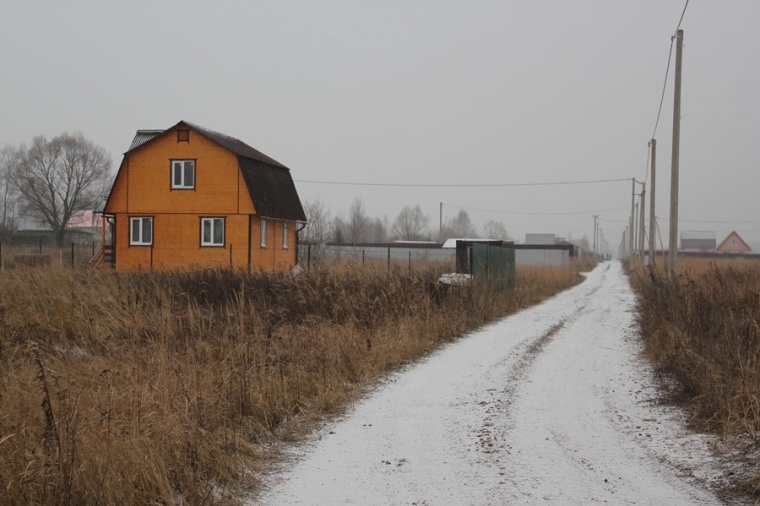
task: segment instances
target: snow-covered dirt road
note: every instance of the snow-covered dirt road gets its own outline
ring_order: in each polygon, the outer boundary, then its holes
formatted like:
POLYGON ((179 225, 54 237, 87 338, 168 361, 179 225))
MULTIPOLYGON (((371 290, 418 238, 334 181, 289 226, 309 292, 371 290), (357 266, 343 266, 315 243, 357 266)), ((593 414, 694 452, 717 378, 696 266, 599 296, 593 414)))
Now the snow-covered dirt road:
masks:
POLYGON ((550 504, 717 504, 721 501, 697 484, 710 475, 707 440, 687 434, 676 411, 659 405, 650 368, 641 360, 634 327, 634 297, 618 262, 600 264, 583 283, 541 304, 495 323, 452 344, 422 362, 392 376, 342 418, 323 428, 311 441, 292 450, 292 465, 282 472, 264 477, 268 488, 255 504, 455 505, 550 504))

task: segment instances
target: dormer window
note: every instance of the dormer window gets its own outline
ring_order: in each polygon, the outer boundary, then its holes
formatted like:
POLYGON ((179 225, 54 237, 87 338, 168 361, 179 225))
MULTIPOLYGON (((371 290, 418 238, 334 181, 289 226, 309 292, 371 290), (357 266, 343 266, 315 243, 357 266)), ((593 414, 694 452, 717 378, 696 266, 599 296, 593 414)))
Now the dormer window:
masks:
POLYGON ((171 189, 195 189, 195 160, 171 160, 171 189))

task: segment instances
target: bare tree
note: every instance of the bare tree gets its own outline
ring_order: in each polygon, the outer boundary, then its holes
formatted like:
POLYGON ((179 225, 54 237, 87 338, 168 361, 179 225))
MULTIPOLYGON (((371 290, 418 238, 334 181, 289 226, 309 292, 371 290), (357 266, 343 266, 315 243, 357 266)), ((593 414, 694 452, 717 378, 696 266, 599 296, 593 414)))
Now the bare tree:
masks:
POLYGON ((388 241, 387 218, 383 217, 384 218, 375 218, 369 220, 368 229, 366 235, 367 242, 376 243, 384 243, 388 241))
POLYGON ((29 214, 48 224, 54 232, 58 247, 63 246, 65 230, 73 213, 84 210, 94 210, 105 196, 110 178, 111 160, 106 151, 85 138, 82 134, 64 134, 49 140, 42 136, 35 137, 29 147, 21 146, 18 159, 11 174, 13 184, 23 197, 22 205, 29 214))
POLYGON ((503 223, 493 220, 489 220, 483 227, 483 238, 505 240, 510 239, 506 228, 503 223))
POLYGON ((329 212, 319 200, 303 203, 307 219, 307 224, 303 231, 302 240, 310 245, 312 258, 317 260, 321 257, 324 244, 328 240, 330 224, 329 212))
POLYGON ((19 151, 14 147, 6 144, 0 152, 0 195, 2 198, 2 221, 0 225, 0 230, 5 231, 10 230, 14 228, 15 214, 17 199, 16 191, 12 183, 11 178, 12 172, 16 165, 19 151))
POLYGON ((403 240, 423 240, 429 238, 429 220, 418 205, 413 208, 405 206, 396 218, 391 229, 392 234, 396 239, 403 240))
POLYGON ((349 217, 347 223, 347 231, 348 235, 347 239, 349 243, 354 244, 362 242, 366 240, 368 231, 370 224, 370 220, 366 213, 363 201, 359 198, 356 198, 352 203, 349 212, 349 217))
POLYGON ((335 216, 332 220, 330 228, 330 234, 332 241, 338 244, 345 244, 348 236, 348 226, 344 219, 339 216, 335 216))
POLYGON ((456 217, 452 218, 447 218, 444 223, 443 230, 443 235, 442 239, 451 238, 477 238, 477 233, 475 227, 468 213, 464 210, 460 210, 456 217))
POLYGON ((306 242, 313 244, 321 244, 327 241, 329 226, 329 212, 319 200, 314 201, 305 201, 304 208, 307 219, 307 224, 303 231, 302 239, 306 242))

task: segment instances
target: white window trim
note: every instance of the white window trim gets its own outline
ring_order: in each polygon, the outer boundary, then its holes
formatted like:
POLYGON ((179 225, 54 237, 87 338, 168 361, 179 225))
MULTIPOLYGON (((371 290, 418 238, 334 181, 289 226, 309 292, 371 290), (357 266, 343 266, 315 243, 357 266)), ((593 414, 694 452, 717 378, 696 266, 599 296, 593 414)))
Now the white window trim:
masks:
POLYGON ((267 221, 264 217, 260 221, 260 244, 261 248, 266 248, 267 246, 267 237, 268 233, 267 228, 267 221))
POLYGON ((197 172, 195 160, 177 159, 171 161, 171 171, 170 175, 171 179, 171 189, 195 189, 197 172), (181 180, 180 184, 175 184, 175 176, 174 172, 176 163, 182 163, 181 180), (192 185, 186 184, 187 175, 186 170, 186 163, 191 163, 193 176, 192 179, 192 185))
POLYGON ((130 226, 129 230, 130 246, 149 246, 153 244, 153 217, 139 216, 130 217, 130 226), (144 241, 145 229, 143 224, 147 221, 150 225, 150 241, 144 241), (140 240, 136 241, 133 239, 134 235, 134 228, 136 223, 139 223, 140 240))
POLYGON ((289 227, 287 222, 283 222, 282 227, 283 232, 282 243, 282 248, 285 250, 289 249, 289 227))
POLYGON ((201 239, 201 247, 225 247, 226 231, 226 220, 222 217, 205 217, 201 219, 200 229, 201 239), (221 221, 222 233, 222 241, 219 243, 214 241, 214 233, 217 221, 221 221), (211 222, 211 241, 206 241, 204 237, 205 222, 211 222))

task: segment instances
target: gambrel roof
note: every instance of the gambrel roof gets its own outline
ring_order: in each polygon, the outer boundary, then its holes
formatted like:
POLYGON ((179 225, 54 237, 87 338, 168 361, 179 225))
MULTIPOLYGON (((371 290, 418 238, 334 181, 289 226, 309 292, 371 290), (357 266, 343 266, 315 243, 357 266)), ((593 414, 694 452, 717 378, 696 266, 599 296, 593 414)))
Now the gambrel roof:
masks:
POLYGON ((185 129, 194 131, 235 155, 257 214, 263 217, 293 221, 306 222, 305 214, 288 167, 234 137, 187 122, 181 121, 175 125, 165 130, 138 130, 129 150, 125 153, 125 157, 132 151, 150 144, 155 139, 172 131, 185 129))

